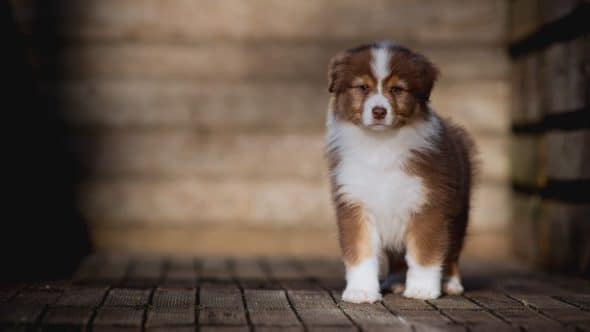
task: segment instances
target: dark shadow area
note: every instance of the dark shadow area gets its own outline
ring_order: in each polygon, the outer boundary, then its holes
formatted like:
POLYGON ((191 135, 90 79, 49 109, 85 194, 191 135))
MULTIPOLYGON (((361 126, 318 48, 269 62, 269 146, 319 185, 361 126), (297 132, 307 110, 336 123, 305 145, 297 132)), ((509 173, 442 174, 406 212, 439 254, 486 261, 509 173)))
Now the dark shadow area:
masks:
POLYGON ((58 76, 57 67, 37 66, 41 58, 58 59, 61 47, 57 33, 56 5, 60 2, 46 1, 34 1, 34 8, 31 38, 18 29, 10 3, 3 1, 0 5, 1 33, 5 44, 1 75, 5 91, 2 102, 3 113, 7 127, 8 154, 5 163, 8 167, 6 193, 9 198, 2 222, 0 248, 0 259, 2 266, 0 281, 7 282, 59 278, 67 275, 90 250, 90 245, 87 227, 77 208, 75 185, 84 176, 79 158, 73 151, 73 138, 65 121, 59 98, 49 97, 42 93, 40 87, 43 82, 58 76))

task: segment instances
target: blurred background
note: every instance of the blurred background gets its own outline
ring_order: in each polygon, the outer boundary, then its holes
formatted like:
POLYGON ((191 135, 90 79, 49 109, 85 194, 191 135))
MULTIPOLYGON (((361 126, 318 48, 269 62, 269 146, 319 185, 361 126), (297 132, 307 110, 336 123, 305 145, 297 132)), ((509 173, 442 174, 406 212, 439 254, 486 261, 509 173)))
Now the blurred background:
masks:
POLYGON ((328 97, 325 74, 329 58, 340 50, 371 41, 387 39, 410 46, 431 58, 443 72, 431 98, 433 108, 468 128, 479 145, 483 167, 475 193, 465 258, 504 261, 517 257, 533 266, 587 274, 590 257, 590 192, 590 126, 588 122, 589 72, 588 2, 582 1, 509 1, 319 0, 315 1, 237 0, 97 0, 73 1, 12 0, 1 5, 8 46, 3 78, 7 86, 7 124, 13 129, 9 185, 11 217, 4 220, 2 260, 17 273, 33 275, 66 269, 91 250, 145 253, 250 256, 335 256, 339 254, 323 153, 324 120, 328 97))

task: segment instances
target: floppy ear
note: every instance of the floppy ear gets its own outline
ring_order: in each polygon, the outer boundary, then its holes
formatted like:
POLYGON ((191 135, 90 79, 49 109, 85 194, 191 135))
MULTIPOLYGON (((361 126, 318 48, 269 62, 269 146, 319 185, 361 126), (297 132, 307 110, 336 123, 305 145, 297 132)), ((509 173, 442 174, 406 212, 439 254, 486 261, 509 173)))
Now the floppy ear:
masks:
POLYGON ((421 73, 420 77, 421 79, 420 97, 424 103, 428 101, 435 82, 439 75, 439 71, 435 65, 429 60, 423 56, 419 56, 417 59, 421 68, 421 73))
POLYGON ((333 57, 329 62, 328 71, 328 90, 331 94, 337 92, 342 84, 343 78, 343 71, 349 57, 351 53, 347 52, 341 52, 333 57))

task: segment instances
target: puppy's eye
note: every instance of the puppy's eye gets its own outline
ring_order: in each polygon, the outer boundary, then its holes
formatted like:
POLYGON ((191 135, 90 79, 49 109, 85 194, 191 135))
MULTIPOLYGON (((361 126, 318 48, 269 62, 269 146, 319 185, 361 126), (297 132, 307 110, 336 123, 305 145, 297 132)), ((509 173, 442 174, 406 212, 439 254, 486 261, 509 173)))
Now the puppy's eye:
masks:
POLYGON ((366 94, 369 90, 369 86, 366 84, 361 84, 357 86, 356 87, 356 88, 362 90, 360 91, 366 94))
POLYGON ((398 94, 404 91, 403 87, 395 86, 391 88, 390 92, 393 94, 398 94))

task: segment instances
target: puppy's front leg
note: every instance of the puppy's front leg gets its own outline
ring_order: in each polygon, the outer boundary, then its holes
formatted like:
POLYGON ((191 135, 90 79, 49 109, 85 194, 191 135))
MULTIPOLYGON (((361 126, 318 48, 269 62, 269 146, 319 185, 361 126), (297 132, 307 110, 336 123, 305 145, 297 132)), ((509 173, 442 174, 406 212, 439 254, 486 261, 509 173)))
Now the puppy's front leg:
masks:
POLYGON ((381 299, 378 277, 379 262, 378 261, 378 239, 374 225, 369 220, 361 205, 347 203, 338 205, 337 212, 340 236, 340 243, 346 270, 346 278, 347 284, 342 296, 343 301, 357 303, 372 303, 381 299))

